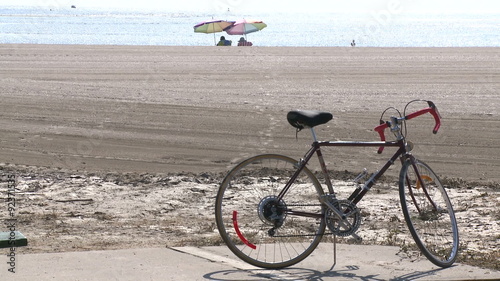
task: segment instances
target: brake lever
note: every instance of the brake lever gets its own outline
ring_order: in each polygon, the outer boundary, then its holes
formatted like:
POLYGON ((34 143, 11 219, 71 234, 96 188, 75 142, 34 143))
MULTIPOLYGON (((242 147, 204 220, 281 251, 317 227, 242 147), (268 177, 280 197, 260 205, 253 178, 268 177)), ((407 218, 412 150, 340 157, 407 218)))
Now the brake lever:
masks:
POLYGON ((441 124, 440 120, 442 119, 441 115, 438 110, 437 106, 431 101, 427 101, 428 105, 433 110, 429 112, 433 115, 434 118, 436 123, 434 128, 433 131, 434 134, 437 134, 441 124))
MULTIPOLYGON (((374 130, 378 132, 379 135, 382 142, 384 142, 386 141, 385 134, 385 128, 388 128, 389 126, 388 122, 386 122, 381 119, 380 120, 380 125, 375 128, 374 130)), ((384 150, 384 146, 380 146, 377 152, 379 154, 381 154, 383 151, 384 150)))

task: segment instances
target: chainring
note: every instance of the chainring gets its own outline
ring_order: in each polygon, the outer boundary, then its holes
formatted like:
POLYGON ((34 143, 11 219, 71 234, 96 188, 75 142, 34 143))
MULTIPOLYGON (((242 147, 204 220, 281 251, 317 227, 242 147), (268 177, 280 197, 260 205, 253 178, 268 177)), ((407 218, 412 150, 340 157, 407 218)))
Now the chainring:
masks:
POLYGON ((341 225, 339 222, 343 221, 335 214, 333 210, 329 209, 325 212, 325 220, 328 227, 333 234, 344 237, 354 234, 359 228, 361 224, 361 219, 360 210, 354 204, 347 200, 337 200, 331 203, 346 216, 346 218, 341 225))

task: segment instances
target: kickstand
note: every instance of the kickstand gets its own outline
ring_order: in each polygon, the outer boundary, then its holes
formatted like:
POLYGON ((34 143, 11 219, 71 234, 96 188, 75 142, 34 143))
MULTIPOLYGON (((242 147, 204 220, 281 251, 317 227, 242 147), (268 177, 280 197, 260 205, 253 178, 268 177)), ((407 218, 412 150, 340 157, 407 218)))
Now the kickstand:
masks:
POLYGON ((337 235, 333 234, 333 263, 331 267, 328 271, 332 271, 334 268, 336 264, 336 257, 337 259, 336 250, 336 236, 337 235))

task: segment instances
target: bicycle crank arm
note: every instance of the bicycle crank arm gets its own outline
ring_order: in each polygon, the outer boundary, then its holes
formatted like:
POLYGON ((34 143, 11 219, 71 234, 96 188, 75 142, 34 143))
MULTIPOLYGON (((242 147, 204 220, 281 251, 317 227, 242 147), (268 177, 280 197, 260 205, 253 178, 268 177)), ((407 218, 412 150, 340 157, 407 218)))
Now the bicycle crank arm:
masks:
POLYGON ((359 210, 350 202, 346 200, 338 200, 334 198, 326 196, 321 196, 320 201, 326 205, 329 209, 326 214, 325 218, 327 221, 328 226, 332 231, 334 233, 338 232, 337 234, 341 236, 352 236, 356 242, 361 242, 362 238, 354 233, 358 228, 360 224, 359 210), (329 224, 332 217, 336 217, 338 219, 334 221, 339 225, 337 226, 330 226, 329 224), (353 218, 352 224, 347 218, 353 218), (351 210, 347 213, 345 212, 347 209, 351 210), (334 206, 335 203, 338 207, 334 206))
POLYGON ((350 235, 355 239, 355 241, 359 243, 360 242, 362 241, 362 238, 356 234, 354 233, 350 235))
POLYGON ((339 225, 344 228, 347 229, 351 228, 352 226, 347 220, 347 216, 336 208, 332 203, 327 200, 324 199, 325 197, 323 198, 322 199, 323 203, 334 212, 335 215, 340 219, 338 222, 339 225))
POLYGON ((336 208, 331 202, 330 203, 327 197, 321 197, 320 199, 322 203, 326 205, 329 209, 333 211, 336 216, 343 221, 346 220, 347 216, 336 208))

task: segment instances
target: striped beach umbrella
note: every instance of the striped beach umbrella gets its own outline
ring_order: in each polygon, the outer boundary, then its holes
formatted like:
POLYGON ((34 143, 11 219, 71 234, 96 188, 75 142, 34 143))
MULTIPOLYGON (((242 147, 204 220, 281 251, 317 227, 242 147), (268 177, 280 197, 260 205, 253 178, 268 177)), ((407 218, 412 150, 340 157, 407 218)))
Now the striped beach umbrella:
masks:
POLYGON ((208 21, 205 21, 197 24, 193 27, 195 33, 214 33, 214 41, 216 41, 215 37, 215 33, 224 31, 225 30, 232 26, 235 22, 234 21, 216 20, 212 20, 208 21))
POLYGON ((263 22, 259 20, 252 20, 242 19, 244 20, 237 21, 231 26, 225 30, 228 34, 233 35, 246 35, 246 34, 262 30, 264 28, 268 26, 263 22))

